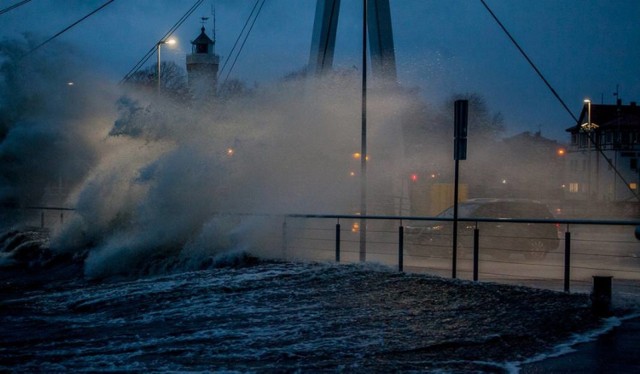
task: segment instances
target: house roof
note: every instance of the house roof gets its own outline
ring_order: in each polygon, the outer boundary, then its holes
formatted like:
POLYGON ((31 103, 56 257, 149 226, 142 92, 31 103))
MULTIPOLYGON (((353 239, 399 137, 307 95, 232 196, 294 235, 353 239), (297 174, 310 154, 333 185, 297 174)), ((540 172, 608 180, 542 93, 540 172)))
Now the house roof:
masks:
MULTIPOLYGON (((598 125, 600 129, 616 126, 640 126, 640 108, 633 101, 630 105, 612 104, 613 105, 603 104, 591 104, 591 123, 598 125)), ((568 132, 575 133, 581 129, 581 125, 588 122, 588 104, 585 103, 580 114, 577 124, 565 130, 568 132)))
POLYGON ((201 29, 200 35, 194 40, 190 42, 194 45, 199 44, 216 44, 213 40, 209 38, 205 31, 204 25, 201 29))

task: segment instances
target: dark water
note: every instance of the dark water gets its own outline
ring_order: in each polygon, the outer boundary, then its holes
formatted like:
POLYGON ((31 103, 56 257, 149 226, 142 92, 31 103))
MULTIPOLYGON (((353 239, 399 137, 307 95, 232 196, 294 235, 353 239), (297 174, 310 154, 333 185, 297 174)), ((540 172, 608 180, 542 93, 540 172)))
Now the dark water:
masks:
POLYGON ((552 349, 556 344, 569 338, 572 333, 595 327, 597 323, 589 313, 586 296, 504 286, 447 280, 423 275, 402 274, 373 266, 264 262, 245 267, 212 269, 137 280, 91 283, 78 279, 49 284, 32 290, 6 286, 0 304, 0 371, 242 371, 360 372, 419 371, 454 371, 502 372, 517 369, 517 362, 552 349))

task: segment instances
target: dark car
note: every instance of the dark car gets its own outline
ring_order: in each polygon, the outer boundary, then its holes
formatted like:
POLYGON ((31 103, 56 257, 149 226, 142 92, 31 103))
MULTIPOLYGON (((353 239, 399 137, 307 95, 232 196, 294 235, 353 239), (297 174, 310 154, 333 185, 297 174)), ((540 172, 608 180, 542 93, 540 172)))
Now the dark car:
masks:
MULTIPOLYGON (((559 244, 557 225, 550 223, 478 222, 477 223, 480 235, 479 246, 481 253, 490 255, 494 257, 508 257, 512 255, 521 254, 528 259, 543 259, 549 251, 556 250, 559 244)), ((546 205, 537 201, 520 199, 471 199, 458 204, 458 218, 491 218, 544 220, 554 218, 546 205)), ((429 247, 430 252, 445 251, 450 254, 452 247, 452 233, 453 223, 449 221, 436 221, 424 225, 407 227, 406 234, 409 242, 429 247)), ((458 247, 462 249, 461 255, 470 255, 473 244, 473 231, 476 227, 476 222, 463 221, 458 223, 458 247)), ((438 214, 438 217, 453 218, 453 206, 438 214)))

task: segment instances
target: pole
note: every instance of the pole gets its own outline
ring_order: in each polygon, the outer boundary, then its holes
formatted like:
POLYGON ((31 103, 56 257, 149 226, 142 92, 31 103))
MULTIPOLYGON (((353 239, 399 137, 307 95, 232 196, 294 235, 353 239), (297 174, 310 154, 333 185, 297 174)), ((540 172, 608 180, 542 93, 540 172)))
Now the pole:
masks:
POLYGON ((457 241, 458 237, 457 233, 458 223, 458 207, 459 185, 459 161, 456 157, 455 163, 454 180, 454 204, 453 223, 453 227, 452 254, 452 278, 455 279, 457 274, 457 241))
POLYGON ((592 154, 591 149, 592 145, 591 134, 591 100, 588 103, 588 123, 587 127, 588 139, 588 193, 587 200, 591 199, 592 185, 592 175, 591 164, 592 154))
POLYGON ((564 291, 568 293, 570 290, 570 269, 571 261, 570 257, 571 253, 571 234, 567 225, 567 229, 565 233, 564 270, 564 291))
POLYGON ((473 257, 473 281, 478 281, 479 265, 479 233, 478 224, 476 221, 476 226, 474 230, 474 234, 473 257))
POLYGON ((161 41, 157 43, 157 92, 160 93, 161 89, 161 58, 160 54, 161 46, 162 42, 161 41))
POLYGON ((459 189, 459 160, 466 160, 468 113, 468 100, 456 100, 454 104, 454 158, 455 162, 454 181, 454 203, 452 253, 452 278, 456 279, 457 273, 457 256, 458 224, 458 211, 459 189))
POLYGON ((285 216, 283 220, 282 229, 282 255, 283 259, 286 259, 287 255, 287 217, 285 216))
POLYGON ((398 236, 399 249, 398 256, 398 264, 399 272, 403 272, 403 262, 404 242, 404 228, 402 224, 402 222, 399 227, 398 236))
POLYGON ((339 222, 339 220, 337 224, 336 222, 335 241, 335 262, 338 263, 340 262, 340 256, 341 236, 341 226, 339 222))
MULTIPOLYGON (((362 76, 361 125, 361 164, 360 187, 360 213, 362 217, 367 215, 367 165, 366 166, 367 158, 367 81, 366 77, 367 69, 367 0, 363 0, 363 18, 362 41, 362 76)), ((360 223, 360 262, 366 261, 366 222, 365 218, 361 218, 360 223)))

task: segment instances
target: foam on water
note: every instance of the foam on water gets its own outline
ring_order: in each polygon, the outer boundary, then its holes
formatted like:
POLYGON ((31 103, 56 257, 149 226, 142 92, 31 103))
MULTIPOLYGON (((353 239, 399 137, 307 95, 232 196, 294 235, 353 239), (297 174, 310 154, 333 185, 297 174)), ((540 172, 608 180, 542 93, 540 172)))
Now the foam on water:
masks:
POLYGON ((373 370, 464 371, 499 372, 511 371, 529 357, 542 357, 560 342, 567 342, 575 331, 589 331, 599 323, 590 316, 586 295, 571 295, 548 291, 444 279, 423 275, 404 274, 376 265, 342 265, 303 263, 260 262, 252 266, 224 268, 124 281, 87 282, 79 280, 8 295, 2 302, 0 317, 0 369, 31 370, 141 370, 162 371, 237 370, 241 371, 284 370, 344 370, 361 372, 373 370))

